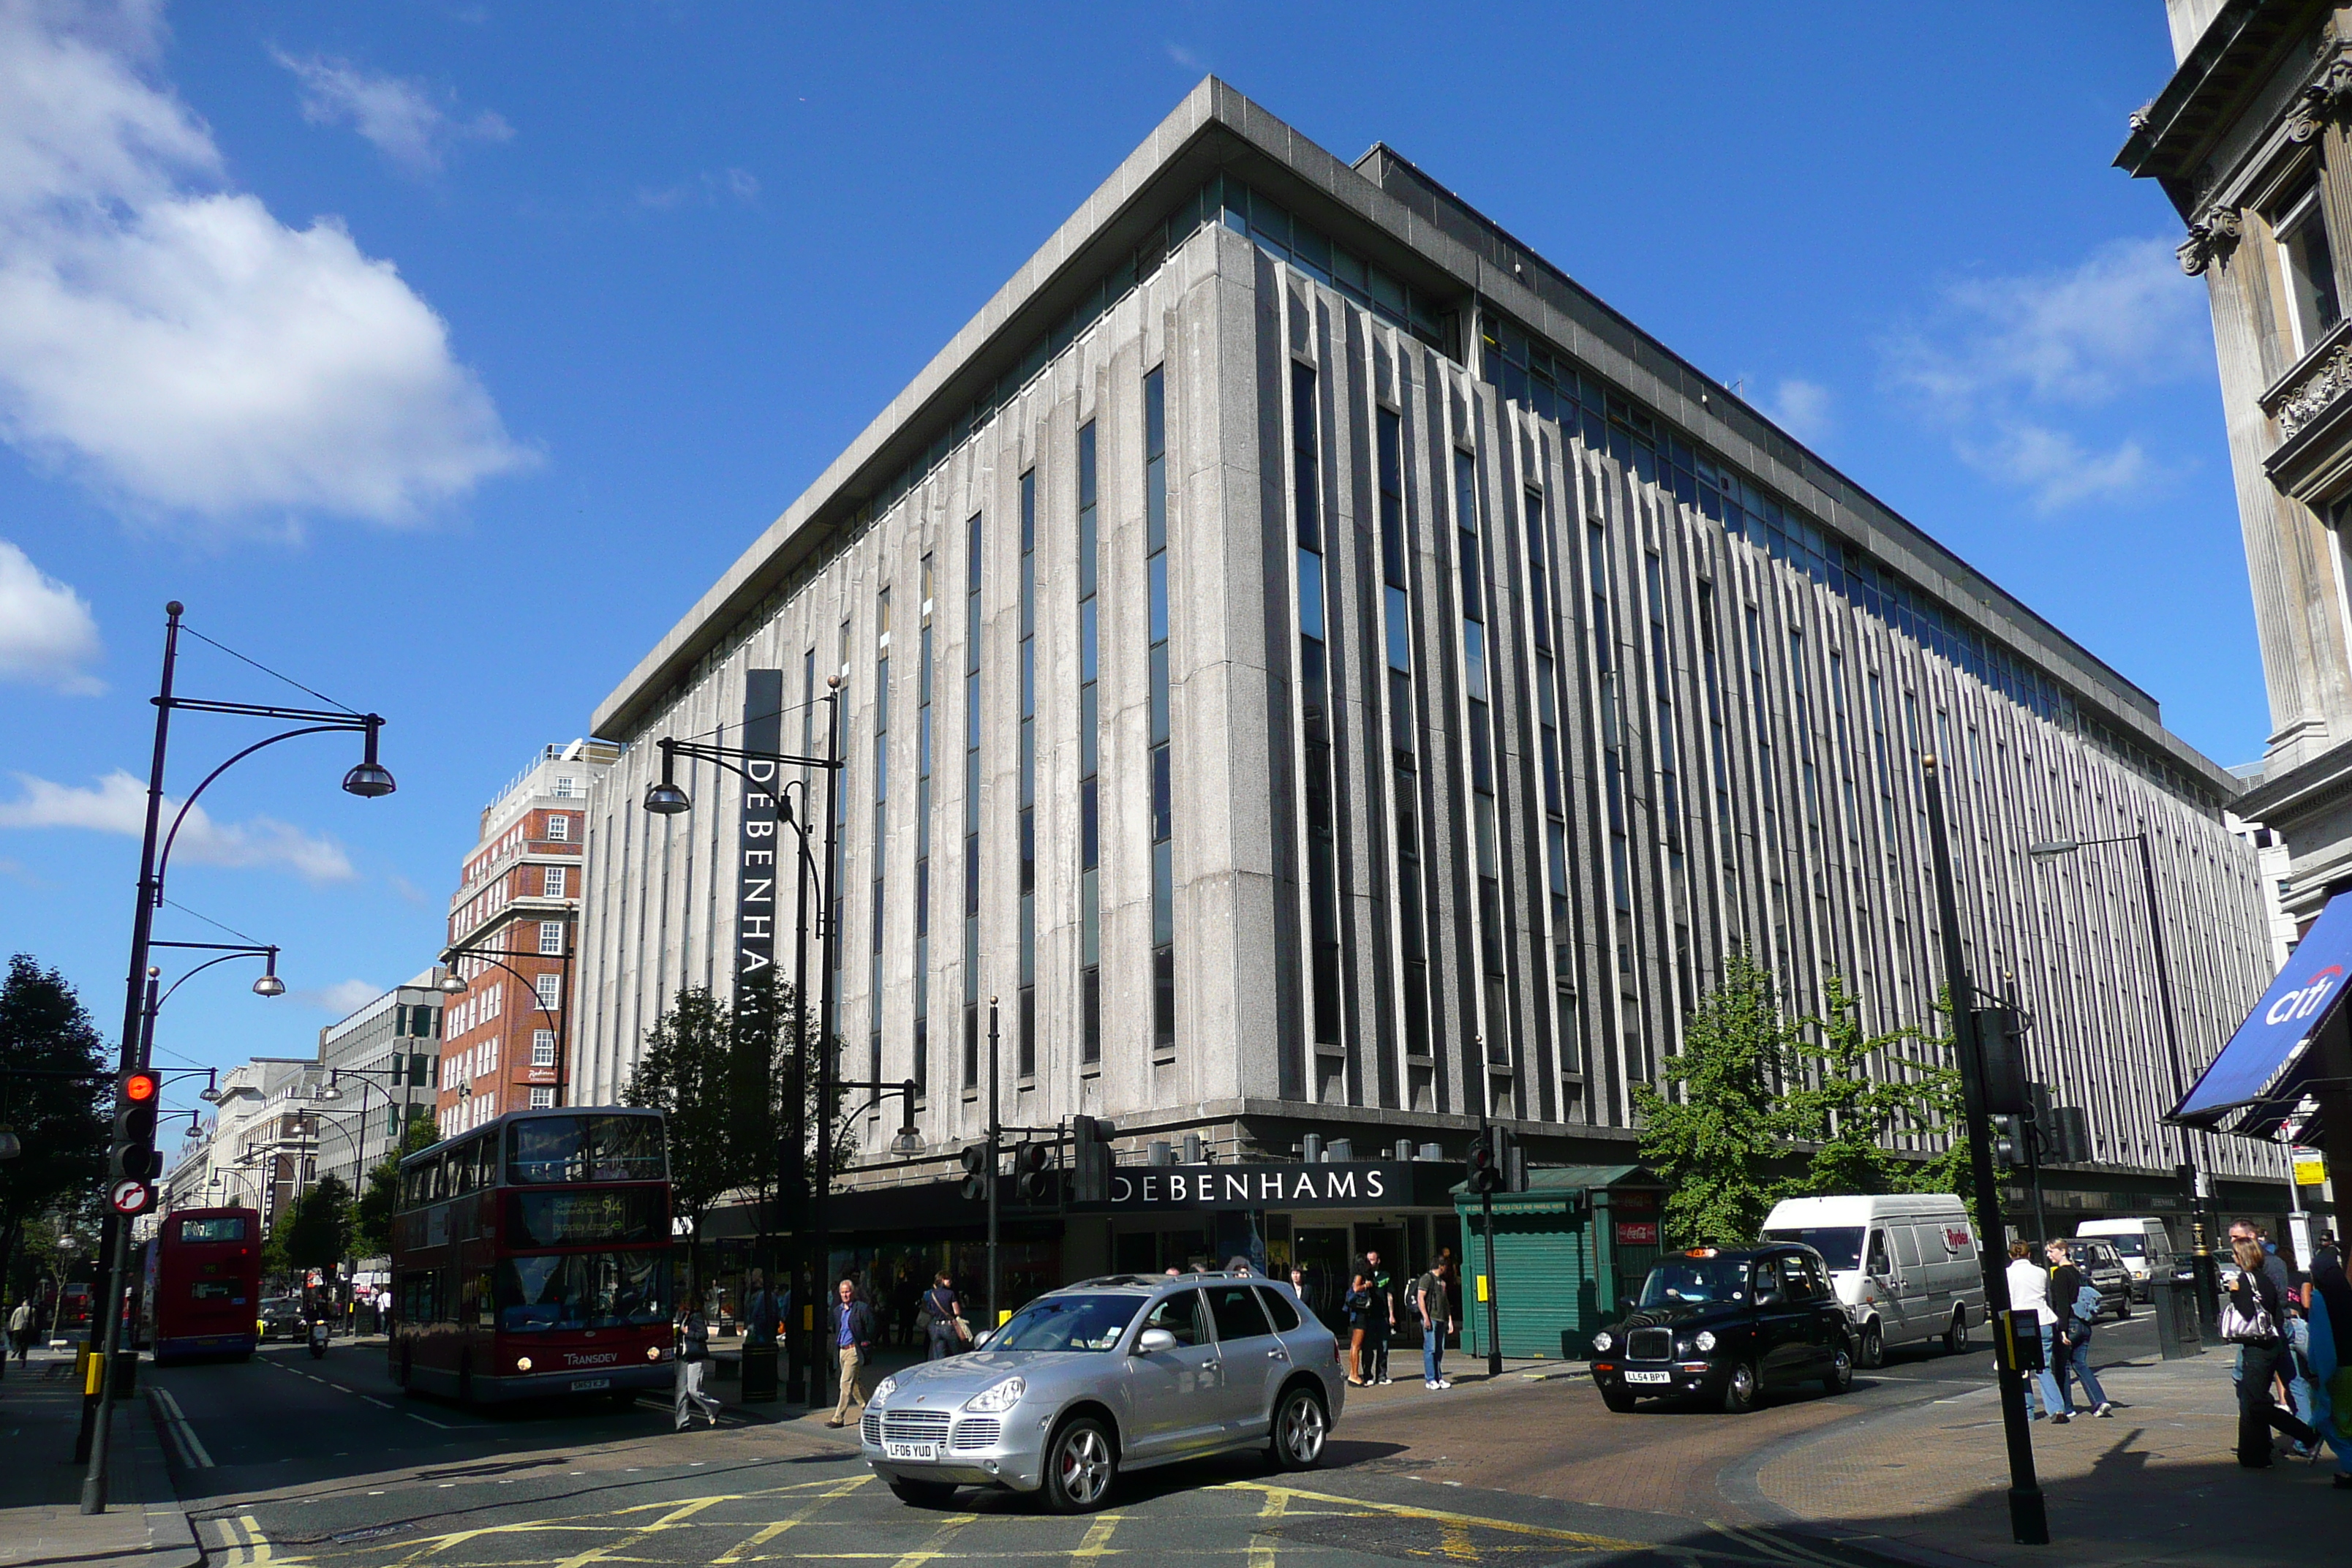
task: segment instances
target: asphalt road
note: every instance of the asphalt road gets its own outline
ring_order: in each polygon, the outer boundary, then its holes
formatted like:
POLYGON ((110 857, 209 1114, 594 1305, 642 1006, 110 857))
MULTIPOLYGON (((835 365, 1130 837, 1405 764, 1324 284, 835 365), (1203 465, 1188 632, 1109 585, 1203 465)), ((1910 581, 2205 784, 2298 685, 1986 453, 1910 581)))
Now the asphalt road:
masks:
MULTIPOLYGON (((249 1363, 142 1370, 160 1390, 175 1480, 209 1550, 229 1563, 390 1568, 445 1563, 468 1568, 610 1560, 723 1564, 835 1559, 918 1568, 936 1558, 1041 1562, 1148 1554, 1152 1563, 1232 1561, 1255 1568, 1311 1557, 1317 1568, 1428 1558, 1456 1565, 1577 1562, 1814 1568, 1883 1560, 1764 1522, 1738 1507, 1732 1481, 1761 1456, 1832 1421, 1929 1398, 1981 1397, 1990 1357, 1902 1355, 1841 1399, 1780 1395, 1748 1417, 1664 1409, 1611 1415, 1582 1376, 1464 1383, 1438 1394, 1412 1381, 1352 1394, 1321 1470, 1282 1477, 1254 1455, 1208 1460, 1129 1478, 1105 1514, 1057 1519, 1024 1498, 966 1490, 948 1510, 911 1509, 892 1497, 836 1436, 806 1420, 671 1433, 667 1404, 465 1411, 404 1395, 388 1383, 380 1349, 341 1344, 317 1363, 299 1346, 271 1347, 249 1363)), ((2146 1320, 2106 1331, 2101 1359, 2153 1348, 2146 1320)))

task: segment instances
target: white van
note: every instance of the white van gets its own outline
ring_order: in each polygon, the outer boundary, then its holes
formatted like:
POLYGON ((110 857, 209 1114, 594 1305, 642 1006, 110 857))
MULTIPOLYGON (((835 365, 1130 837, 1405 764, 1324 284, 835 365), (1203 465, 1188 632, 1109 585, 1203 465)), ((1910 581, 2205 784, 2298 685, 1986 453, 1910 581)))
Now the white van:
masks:
POLYGON ((2137 1301, 2149 1300, 2151 1279, 2168 1277, 2176 1251, 2163 1220, 2146 1216, 2082 1221, 2076 1227, 2077 1237, 2104 1238, 2113 1244, 2132 1278, 2131 1297, 2137 1301))
POLYGON ((1833 1287, 1854 1328, 1857 1363, 1865 1368, 1882 1364, 1887 1346, 1937 1342, 1954 1353, 1965 1349, 1970 1326, 1985 1321, 1982 1275, 1976 1237, 1961 1199, 1949 1194, 1830 1196, 1785 1200, 1775 1206, 1763 1227, 1764 1239, 1804 1242, 1822 1253, 1832 1272, 1833 1287))

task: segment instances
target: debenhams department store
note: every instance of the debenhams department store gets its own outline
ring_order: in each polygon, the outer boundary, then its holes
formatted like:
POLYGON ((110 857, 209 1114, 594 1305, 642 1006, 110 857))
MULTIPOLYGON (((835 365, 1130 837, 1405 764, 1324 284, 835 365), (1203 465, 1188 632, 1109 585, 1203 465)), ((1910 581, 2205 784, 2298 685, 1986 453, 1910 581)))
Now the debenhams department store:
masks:
MULTIPOLYGON (((986 1127, 993 997, 1003 1122, 1050 1130, 1077 1112, 1113 1120, 1138 1196, 1113 1213, 1018 1220, 1035 1280, 1222 1254, 1246 1234, 1281 1256, 1395 1237, 1413 1268, 1452 1234, 1449 1188, 1481 1114, 1513 1123, 1531 1161, 1610 1168, 1634 1159, 1633 1105, 1730 949, 1745 943, 1805 1010, 1832 965, 1862 994, 1870 1029, 1930 1024, 1941 980, 1917 763, 1946 754, 1968 948, 1978 973, 2007 975, 2037 1022, 2029 1047, 2057 1102, 2088 1110, 2095 1163, 2049 1177, 2062 1210, 2165 1213, 2175 1160, 2154 981, 2137 884, 2092 853, 2029 866, 2028 842, 2151 830, 2191 1073, 2243 1014, 2269 974, 2255 862, 2220 819, 2235 781, 2163 728, 2155 701, 1383 145, 1346 165, 1213 79, 1198 87, 686 616, 598 709, 594 732, 625 745, 592 817, 571 1077, 583 1103, 617 1099, 650 1026, 677 992, 772 962, 796 978, 792 835, 772 827, 772 800, 705 763, 677 763, 695 809, 660 817, 639 809, 665 735, 822 753, 827 682, 840 680, 839 858, 832 883, 844 1077, 918 1083, 921 1157, 891 1154, 897 1100, 860 1115, 844 1246, 908 1258, 978 1235, 979 1209, 953 1196, 956 1154, 986 1127), (1188 1139, 1215 1175, 1272 1163, 1290 1185, 1211 1205, 1143 1194, 1192 1192, 1188 1139), (1323 1185, 1308 1137, 1349 1169, 1434 1148, 1348 1197, 1323 1185)), ((2229 1202, 2284 1207, 2270 1151, 2224 1142, 2207 1155, 2229 1202)), ((1902 1074, 1933 1042, 1891 1051, 1876 1070, 1902 1074)))

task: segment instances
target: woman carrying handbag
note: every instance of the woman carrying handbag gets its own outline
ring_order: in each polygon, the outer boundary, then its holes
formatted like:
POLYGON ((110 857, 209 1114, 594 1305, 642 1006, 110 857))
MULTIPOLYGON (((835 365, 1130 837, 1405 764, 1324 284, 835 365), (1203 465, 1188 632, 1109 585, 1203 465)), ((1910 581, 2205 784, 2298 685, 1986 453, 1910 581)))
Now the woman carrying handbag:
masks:
POLYGON ((2239 1384, 2238 1463, 2244 1468, 2269 1468, 2273 1462, 2271 1431, 2283 1433, 2300 1445, 2316 1446, 2319 1434, 2275 1403, 2273 1388, 2287 1342, 2284 1327, 2288 1308, 2284 1296, 2264 1273, 2264 1252, 2259 1241, 2241 1238, 2232 1249, 2240 1273, 2226 1293, 2219 1324, 2224 1340, 2241 1346, 2242 1359, 2239 1384))

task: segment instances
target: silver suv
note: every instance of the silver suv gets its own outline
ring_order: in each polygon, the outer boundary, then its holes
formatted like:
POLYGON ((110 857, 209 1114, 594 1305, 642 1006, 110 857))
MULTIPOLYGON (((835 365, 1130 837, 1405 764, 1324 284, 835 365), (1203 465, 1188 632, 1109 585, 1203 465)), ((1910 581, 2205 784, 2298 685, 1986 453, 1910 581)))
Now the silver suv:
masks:
POLYGON ((1118 1473, 1202 1456, 1263 1446, 1285 1469, 1316 1465, 1344 1399, 1337 1342, 1287 1285, 1250 1275, 1210 1273, 1176 1276, 1113 1275, 1068 1286, 1033 1300, 972 1352, 910 1368, 881 1381, 860 1423, 861 1453, 905 1502, 938 1505, 965 1484, 1039 1490, 1056 1512, 1089 1511, 1108 1502, 1118 1473))

